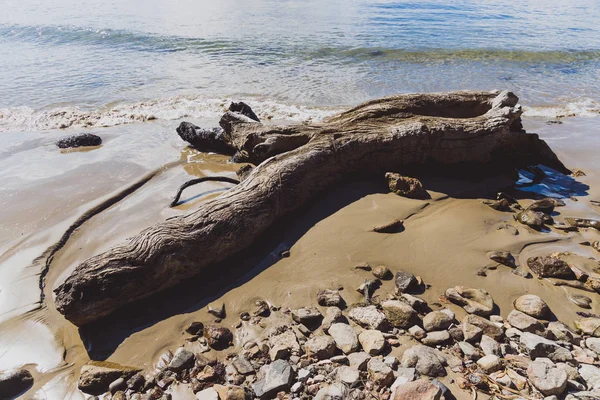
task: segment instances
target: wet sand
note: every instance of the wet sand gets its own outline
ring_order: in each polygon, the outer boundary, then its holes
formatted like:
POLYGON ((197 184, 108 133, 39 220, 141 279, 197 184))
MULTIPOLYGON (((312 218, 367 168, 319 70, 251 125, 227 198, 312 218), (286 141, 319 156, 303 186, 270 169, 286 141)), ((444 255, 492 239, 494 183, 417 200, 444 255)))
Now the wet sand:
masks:
MULTIPOLYGON (((570 261, 583 266, 589 256, 598 259, 600 254, 579 242, 600 240, 600 232, 589 230, 582 233, 534 232, 512 220, 512 214, 495 211, 480 202, 508 183, 499 177, 480 182, 421 177, 433 199, 424 201, 403 198, 386 192, 383 182, 362 182, 336 187, 330 194, 281 226, 252 253, 244 254, 220 266, 218 276, 204 277, 131 308, 135 315, 125 313, 80 332, 54 310, 51 293, 80 262, 122 241, 150 225, 192 209, 231 185, 214 181, 186 189, 182 197, 186 203, 174 208, 167 207, 180 184, 191 178, 212 175, 233 176, 239 165, 229 164, 224 156, 202 154, 187 148, 174 131, 175 123, 157 123, 95 130, 105 140, 101 147, 85 151, 60 152, 52 143, 65 132, 33 133, 13 147, 17 134, 1 136, 0 177, 4 183, 0 198, 0 282, 0 370, 23 365, 34 373, 35 383, 25 398, 84 398, 75 388, 80 366, 91 357, 150 369, 162 352, 187 342, 182 332, 191 321, 211 322, 206 305, 225 303, 228 315, 223 324, 233 329, 242 311, 250 311, 258 298, 283 308, 316 305, 316 292, 322 288, 344 287, 343 296, 350 305, 362 298, 354 289, 371 274, 351 267, 360 262, 387 266, 393 271, 401 269, 420 276, 431 287, 421 296, 430 303, 436 302, 448 287, 459 285, 485 289, 492 295, 503 318, 511 311, 514 298, 529 292, 543 297, 559 320, 570 323, 581 310, 567 300, 566 292, 577 293, 576 289, 556 287, 544 280, 520 278, 504 266, 488 271, 486 278, 475 274, 479 268, 492 264, 486 253, 502 249, 514 253, 522 267, 530 256, 566 251, 575 254, 570 261), (40 306, 38 280, 44 261, 31 262, 52 246, 78 217, 113 194, 153 171, 157 173, 144 186, 113 206, 86 221, 70 237, 63 248, 56 253, 46 277, 46 302, 40 306), (405 220, 405 231, 395 234, 373 233, 370 228, 395 219, 405 220), (289 248, 291 257, 281 259, 278 254, 289 248), (497 229, 508 224, 516 228, 518 235, 511 229, 497 229)), ((585 170, 585 177, 559 181, 545 180, 535 191, 567 195, 566 206, 557 209, 556 221, 569 216, 599 218, 600 208, 589 204, 591 199, 600 200, 600 161, 595 153, 600 143, 597 118, 566 118, 563 124, 546 124, 544 120, 525 119, 525 129, 541 135, 569 168, 585 170)), ((245 325, 236 332, 236 347, 257 333, 245 325)), ((382 298, 394 288, 390 280, 377 292, 382 298)), ((598 295, 593 296, 591 313, 600 313, 598 295)), ((460 320, 465 311, 449 304, 460 320)), ((201 125, 210 125, 210 121, 194 121, 201 125)), ((529 202, 524 192, 522 204, 529 202)), ((402 346, 392 354, 402 353, 402 346)))

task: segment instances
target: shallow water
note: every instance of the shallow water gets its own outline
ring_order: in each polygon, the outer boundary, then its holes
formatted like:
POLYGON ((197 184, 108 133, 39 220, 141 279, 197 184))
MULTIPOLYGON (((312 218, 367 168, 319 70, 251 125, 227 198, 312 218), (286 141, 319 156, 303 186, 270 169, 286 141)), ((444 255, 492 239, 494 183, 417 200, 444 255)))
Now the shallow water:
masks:
POLYGON ((324 3, 315 0, 295 1, 254 0, 243 2, 180 1, 176 6, 165 0, 110 2, 95 0, 71 1, 6 0, 0 14, 0 131, 111 125, 154 118, 217 117, 229 98, 248 98, 261 104, 274 118, 305 118, 323 111, 303 107, 348 105, 383 95, 410 92, 508 88, 519 94, 525 107, 555 106, 550 109, 530 109, 530 115, 598 114, 600 107, 600 5, 595 0, 546 2, 532 1, 507 4, 495 1, 391 1, 337 0, 324 3))

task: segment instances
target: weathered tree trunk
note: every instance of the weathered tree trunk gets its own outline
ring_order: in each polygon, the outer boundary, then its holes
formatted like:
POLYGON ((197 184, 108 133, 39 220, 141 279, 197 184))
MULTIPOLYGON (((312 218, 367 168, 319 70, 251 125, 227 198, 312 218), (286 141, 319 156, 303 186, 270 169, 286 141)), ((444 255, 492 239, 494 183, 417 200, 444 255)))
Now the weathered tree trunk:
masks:
POLYGON ((520 126, 521 109, 513 93, 457 92, 444 94, 402 95, 371 101, 330 118, 323 123, 288 126, 266 126, 238 112, 226 112, 220 123, 224 130, 218 139, 258 166, 241 183, 217 198, 207 201, 195 211, 150 227, 129 241, 82 263, 55 292, 57 308, 73 323, 80 326, 107 315, 121 306, 172 286, 200 272, 207 267, 251 246, 269 227, 317 197, 339 181, 361 175, 398 171, 407 166, 431 168, 441 165, 462 165, 492 172, 541 163, 562 171, 568 171, 545 143, 535 135, 524 133, 520 126))

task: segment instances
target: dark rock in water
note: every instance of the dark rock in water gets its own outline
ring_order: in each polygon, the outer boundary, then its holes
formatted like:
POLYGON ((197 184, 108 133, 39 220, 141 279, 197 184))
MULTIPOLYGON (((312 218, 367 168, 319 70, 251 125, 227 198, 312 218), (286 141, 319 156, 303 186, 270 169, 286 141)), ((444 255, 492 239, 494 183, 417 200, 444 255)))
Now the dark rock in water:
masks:
POLYGON ((215 152, 223 154, 234 154, 234 149, 227 145, 223 137, 223 129, 219 127, 208 129, 204 129, 188 122, 183 122, 177 127, 176 131, 183 140, 191 144, 195 148, 201 151, 210 152, 215 152))
POLYGON ((231 331, 227 328, 214 325, 208 325, 204 327, 204 336, 207 340, 210 347, 217 350, 221 350, 227 348, 233 341, 233 335, 231 331))
POLYGON ((567 263, 564 261, 554 257, 547 256, 543 257, 533 257, 528 259, 527 263, 530 269, 540 278, 547 278, 545 277, 568 279, 575 279, 576 276, 567 263))
POLYGON ((396 288, 399 293, 411 292, 417 290, 419 287, 419 283, 414 275, 403 271, 396 272, 395 282, 396 288))
POLYGON ((34 380, 30 372, 24 369, 16 369, 4 372, 0 372, 0 398, 4 399, 7 398, 15 398, 30 388, 33 384, 34 380))
POLYGON ((250 106, 243 102, 232 102, 229 108, 229 111, 233 112, 237 112, 244 115, 249 118, 257 122, 261 122, 260 121, 258 117, 251 108, 250 106))
POLYGON ((550 224, 553 223, 553 219, 548 215, 542 212, 538 211, 528 210, 520 212, 515 217, 517 221, 534 229, 538 230, 542 230, 546 224, 550 224))
POLYGON ((430 199, 431 197, 423 187, 421 182, 418 179, 404 176, 397 173, 389 172, 385 174, 385 175, 390 191, 404 197, 416 199, 430 199))
POLYGON ((398 233, 403 231, 404 229, 403 221, 397 219, 389 223, 377 226, 372 229, 373 232, 382 233, 398 233))
POLYGON ((117 379, 122 378, 126 380, 142 370, 110 362, 90 361, 81 368, 79 381, 78 382, 78 388, 85 393, 95 395, 103 394, 109 390, 109 385, 117 379))
POLYGON ((498 263, 512 268, 516 268, 516 264, 515 259, 511 253, 506 251, 494 251, 496 252, 489 253, 488 256, 490 259, 498 263))
POLYGON ((551 214, 554 210, 556 204, 554 200, 550 198, 545 198, 540 200, 534 201, 528 208, 527 206, 527 210, 537 211, 542 212, 546 214, 551 214))
POLYGON ((72 135, 61 139, 55 144, 60 148, 73 148, 87 146, 98 146, 102 143, 102 139, 98 136, 93 134, 87 133, 72 135))

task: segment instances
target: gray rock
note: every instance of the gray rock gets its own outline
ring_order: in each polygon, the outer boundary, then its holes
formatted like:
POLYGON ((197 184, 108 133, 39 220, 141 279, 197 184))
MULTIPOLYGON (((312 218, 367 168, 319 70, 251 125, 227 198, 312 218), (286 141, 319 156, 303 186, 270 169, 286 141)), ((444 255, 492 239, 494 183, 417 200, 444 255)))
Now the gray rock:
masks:
POLYGON ((578 339, 580 337, 573 330, 562 322, 555 321, 548 323, 547 330, 555 340, 573 343, 576 338, 578 339))
POLYGON ((401 296, 402 301, 406 302, 409 305, 415 310, 420 311, 426 311, 428 308, 427 302, 424 300, 415 296, 411 295, 412 294, 402 293, 401 296))
POLYGON ((341 323, 333 323, 329 329, 329 333, 333 338, 337 347, 343 352, 347 354, 357 351, 360 347, 358 337, 355 330, 350 325, 341 323))
POLYGON ((450 334, 446 331, 436 331, 434 332, 428 332, 426 337, 421 340, 421 342, 425 345, 430 346, 434 346, 442 344, 448 342, 450 339, 450 334))
POLYGON ((262 378, 252 385, 256 395, 262 399, 272 398, 274 394, 280 391, 286 391, 290 388, 293 378, 293 371, 289 363, 283 360, 277 360, 272 363, 261 367, 260 374, 262 378))
POLYGON ((358 338, 361 345, 365 352, 372 356, 380 354, 384 349, 386 345, 386 342, 381 332, 377 330, 364 330, 359 334, 358 338))
POLYGON ((527 376, 532 383, 540 392, 546 396, 562 394, 566 388, 567 382, 567 375, 565 371, 555 367, 551 360, 544 358, 538 358, 530 364, 527 370, 527 376))
POLYGON ((434 331, 440 331, 449 328, 453 321, 453 317, 451 318, 447 313, 440 311, 434 311, 427 314, 423 319, 423 327, 427 332, 434 331))
POLYGON ((469 359, 470 360, 475 360, 480 359, 481 355, 478 349, 469 343, 465 341, 461 342, 459 342, 458 345, 465 358, 469 359))
POLYGON ((387 321, 394 327, 399 328, 406 329, 414 325, 418 322, 418 314, 411 306, 401 301, 395 300, 387 300, 380 303, 387 321))
POLYGON ((404 352, 401 362, 401 366, 405 368, 415 368, 419 374, 432 377, 445 376, 446 372, 444 367, 446 361, 442 354, 438 351, 429 347, 422 345, 417 345, 404 352))
POLYGON ((401 385, 414 381, 417 377, 415 368, 404 368, 402 367, 397 370, 396 379, 390 388, 391 391, 393 392, 395 388, 401 385))
POLYGON ((394 381, 394 377, 393 370, 387 365, 379 358, 374 357, 369 360, 367 364, 367 371, 370 382, 371 381, 377 386, 382 387, 386 387, 390 385, 394 381))
POLYGON ((301 390, 303 386, 303 383, 301 382, 296 382, 291 386, 290 391, 292 393, 299 393, 301 390))
POLYGON ((317 294, 317 298, 318 304, 322 306, 333 307, 344 307, 345 303, 338 290, 323 289, 325 290, 320 290, 317 294))
POLYGON ((513 256, 510 252, 504 251, 496 251, 488 254, 488 256, 491 260, 503 265, 507 266, 511 268, 516 268, 516 264, 515 260, 513 256))
POLYGON ((597 354, 600 354, 600 338, 590 337, 585 340, 586 347, 593 351, 597 354))
POLYGON ((123 391, 127 389, 127 385, 125 379, 121 378, 118 378, 118 379, 112 382, 109 386, 109 393, 114 394, 118 391, 123 391))
POLYGON ((483 330, 477 326, 463 321, 462 325, 461 323, 463 337, 464 341, 471 343, 475 343, 479 342, 483 334, 483 330))
POLYGON ((239 374, 244 375, 250 375, 255 373, 255 371, 252 365, 248 359, 243 355, 239 355, 233 359, 232 364, 239 374))
POLYGON ((341 366, 335 369, 335 373, 336 381, 347 384, 351 386, 360 380, 360 374, 358 370, 354 368, 347 366, 341 366))
POLYGON ((395 282, 396 288, 398 293, 402 293, 415 291, 419 286, 418 282, 414 275, 404 271, 400 271, 396 273, 395 282))
POLYGON ((376 306, 372 305, 364 307, 356 307, 352 308, 349 312, 349 318, 362 327, 367 329, 382 330, 387 327, 387 322, 386 317, 383 313, 378 310, 376 306))
POLYGON ((332 357, 335 353, 336 345, 334 340, 331 336, 319 335, 321 336, 316 336, 306 341, 305 346, 305 351, 310 357, 314 357, 319 360, 328 359, 332 357))
POLYGON ((175 352, 170 362, 167 367, 170 371, 179 372, 185 369, 193 366, 195 359, 195 355, 190 351, 180 346, 175 352))
POLYGON ((409 334, 415 338, 415 339, 420 340, 426 337, 427 333, 422 328, 417 325, 414 325, 408 329, 409 334))
POLYGON ((24 369, 14 369, 0 373, 0 398, 15 398, 28 389, 33 385, 34 380, 30 372, 24 369))
POLYGON ((527 264, 532 271, 540 278, 544 278, 549 277, 567 279, 575 279, 575 275, 574 273, 566 262, 560 259, 549 256, 544 257, 532 257, 527 260, 527 264))
POLYGON ((502 341, 504 334, 503 326, 499 324, 494 323, 486 319, 476 315, 466 315, 463 320, 463 331, 465 334, 465 340, 471 342, 467 337, 477 337, 474 334, 465 330, 465 324, 469 324, 481 329, 482 333, 492 338, 497 341, 502 341))
POLYGON ((486 356, 489 355, 501 356, 501 350, 500 343, 499 343, 490 337, 486 335, 483 335, 481 341, 480 345, 483 352, 486 356))
POLYGON ((600 318, 588 317, 590 318, 585 318, 577 320, 574 323, 576 328, 584 334, 596 337, 600 337, 600 318))
POLYGON ((394 369, 396 369, 399 363, 398 359, 395 356, 389 355, 383 358, 383 362, 391 368, 394 369))
POLYGON ((462 286, 455 286, 457 287, 447 289, 445 295, 451 301, 463 307, 468 313, 483 316, 488 316, 493 312, 494 303, 492 298, 486 290, 469 288, 462 286))
POLYGON ((579 374, 586 384, 589 390, 593 390, 600 389, 600 370, 598 367, 587 364, 581 364, 578 370, 579 374))
POLYGON ((532 359, 543 358, 548 358, 553 361, 560 362, 571 361, 573 357, 570 351, 560 346, 556 343, 533 333, 523 332, 520 337, 520 344, 525 348, 532 359))
POLYGON ((317 393, 314 398, 314 400, 343 400, 347 399, 348 391, 345 385, 341 383, 335 383, 321 388, 317 393))
POLYGON ((550 316, 550 310, 548 306, 539 296, 531 294, 527 294, 519 297, 513 302, 515 309, 516 309, 532 317, 539 319, 548 319, 550 316))
POLYGON ((497 371, 503 367, 503 362, 498 356, 494 355, 487 355, 477 360, 477 365, 487 374, 497 371))
POLYGON ((302 308, 291 311, 292 318, 295 322, 300 323, 308 327, 314 327, 315 325, 319 325, 323 317, 319 310, 314 307, 302 307, 302 308))
POLYGON ((272 361, 280 359, 287 359, 290 355, 294 354, 296 355, 300 354, 300 346, 296 336, 292 330, 288 330, 276 335, 269 338, 269 354, 272 361))
POLYGON ((372 358, 372 357, 365 352, 356 352, 348 355, 349 365, 354 368, 361 371, 366 371, 368 361, 372 358))
POLYGON ((509 314, 507 318, 507 322, 512 326, 522 331, 527 332, 535 333, 544 331, 544 326, 541 322, 534 318, 522 312, 517 310, 512 310, 509 314))
POLYGON ((425 379, 420 379, 413 382, 403 384, 396 387, 392 393, 390 400, 439 400, 443 398, 443 391, 438 385, 425 379))
POLYGON ((210 387, 196 393, 196 399, 199 400, 220 400, 219 395, 217 391, 212 387, 210 387))
POLYGON ((336 307, 330 307, 326 309, 325 316, 321 324, 321 327, 325 333, 327 333, 332 324, 338 322, 345 322, 345 318, 342 313, 340 309, 336 307))

